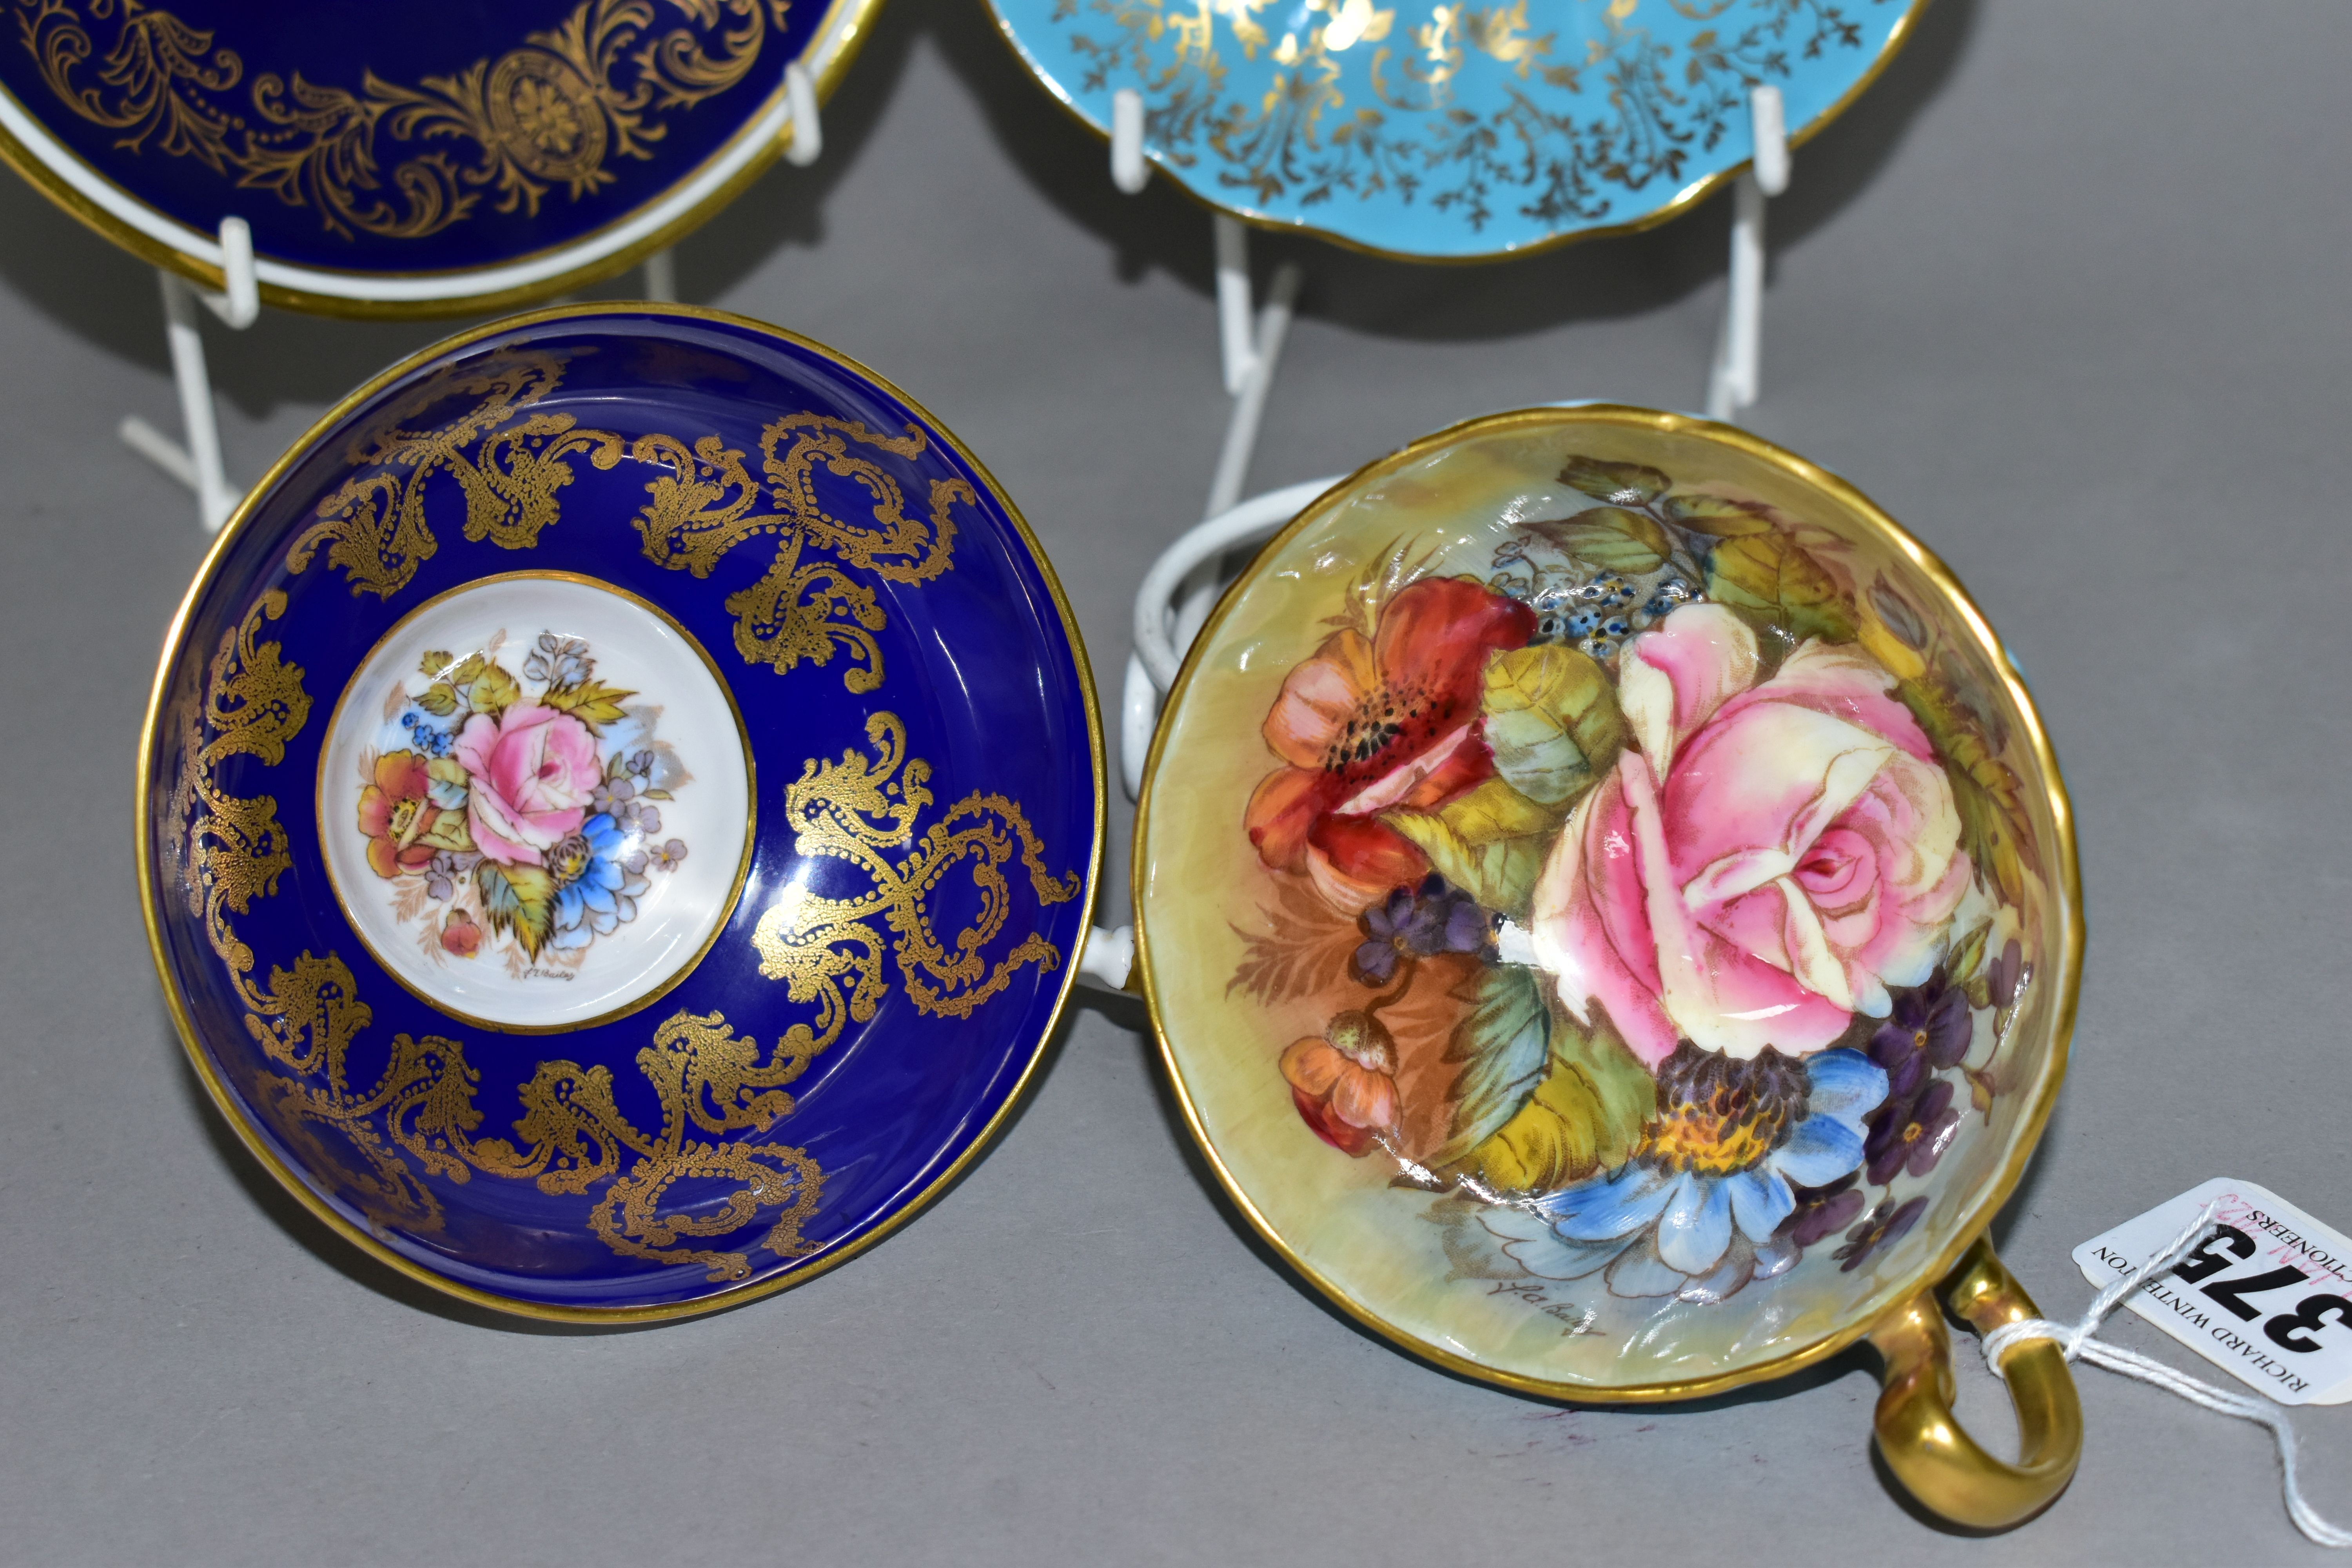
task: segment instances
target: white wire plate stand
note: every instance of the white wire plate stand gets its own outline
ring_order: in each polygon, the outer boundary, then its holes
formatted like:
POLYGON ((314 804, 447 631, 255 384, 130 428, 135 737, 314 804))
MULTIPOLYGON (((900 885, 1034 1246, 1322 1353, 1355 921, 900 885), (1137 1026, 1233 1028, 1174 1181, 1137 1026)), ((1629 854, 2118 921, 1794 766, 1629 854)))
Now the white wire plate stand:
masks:
MULTIPOLYGON (((1183 658, 1232 577, 1219 568, 1246 547, 1261 544, 1342 476, 1326 476, 1241 500, 1301 279, 1296 264, 1286 262, 1275 272, 1265 305, 1254 313, 1245 229, 1239 221, 1220 213, 1213 219, 1221 354, 1225 387, 1233 405, 1202 521, 1169 545, 1147 573, 1134 604, 1131 654, 1125 671, 1118 730, 1120 781, 1129 799, 1137 798, 1162 703, 1180 672, 1183 658)), ((1769 83, 1751 89, 1750 110, 1756 152, 1751 169, 1736 182, 1725 307, 1705 401, 1708 418, 1730 420, 1759 397, 1766 200, 1786 190, 1791 169, 1781 93, 1769 83)), ((1113 184, 1126 195, 1139 194, 1150 181, 1150 164, 1143 155, 1144 108, 1139 93, 1126 89, 1114 95, 1110 163, 1113 184)), ((1097 927, 1079 964, 1087 978, 1115 989, 1129 984, 1134 947, 1132 930, 1097 927)))
MULTIPOLYGON (((205 531, 216 533, 243 498, 243 489, 227 479, 197 308, 200 303, 232 330, 244 331, 259 316, 259 279, 249 226, 242 216, 223 217, 215 239, 226 289, 215 294, 166 269, 158 269, 167 340, 183 431, 176 440, 137 414, 125 416, 117 428, 121 439, 192 492, 205 531)), ((786 67, 783 115, 776 132, 784 139, 784 159, 794 166, 809 166, 822 154, 823 135, 814 79, 797 60, 786 67)), ((642 265, 643 298, 658 302, 677 302, 675 255, 667 247, 647 255, 642 265)), ((413 283, 392 279, 381 300, 408 302, 413 297, 413 283)))

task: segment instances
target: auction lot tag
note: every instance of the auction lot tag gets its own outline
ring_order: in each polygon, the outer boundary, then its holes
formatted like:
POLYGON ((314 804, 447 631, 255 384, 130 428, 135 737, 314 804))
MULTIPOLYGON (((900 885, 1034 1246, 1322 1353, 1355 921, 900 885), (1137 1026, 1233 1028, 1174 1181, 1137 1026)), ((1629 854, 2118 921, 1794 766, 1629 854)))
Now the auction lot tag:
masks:
POLYGON ((2126 1297, 2126 1306, 2281 1405, 2338 1404, 2352 1400, 2352 1240, 2254 1184, 2217 1177, 2077 1247, 2072 1256, 2095 1287, 2107 1285, 2169 1244, 2209 1201, 2220 1202, 2214 1219, 2221 1228, 2182 1259, 2172 1272, 2126 1297))

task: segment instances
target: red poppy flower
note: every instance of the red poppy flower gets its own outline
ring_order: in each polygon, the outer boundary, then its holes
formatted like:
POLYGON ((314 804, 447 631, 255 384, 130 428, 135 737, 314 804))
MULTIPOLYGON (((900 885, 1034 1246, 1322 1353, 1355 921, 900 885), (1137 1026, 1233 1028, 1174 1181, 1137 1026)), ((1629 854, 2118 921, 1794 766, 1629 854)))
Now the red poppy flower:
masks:
POLYGON ((1325 1037, 1300 1038, 1284 1051, 1279 1064, 1303 1121, 1323 1141, 1352 1156, 1360 1157, 1373 1148, 1379 1134, 1397 1127, 1400 1110, 1394 1074, 1397 1064, 1393 1042, 1383 1026, 1365 1013, 1349 1012, 1335 1016, 1325 1037))
POLYGON ((418 841, 431 829, 441 812, 427 797, 431 781, 425 757, 404 750, 381 756, 374 766, 373 782, 363 789, 358 803, 359 827, 371 839, 367 852, 368 865, 380 876, 391 879, 404 870, 418 870, 433 859, 435 847, 418 841))
POLYGON ((1354 913, 1399 887, 1416 886, 1430 868, 1419 847, 1378 819, 1383 811, 1436 808, 1492 776, 1494 765, 1479 727, 1485 663, 1491 653, 1526 646, 1537 622, 1528 607, 1462 577, 1417 582, 1389 600, 1370 639, 1352 628, 1336 633, 1289 674, 1262 729, 1267 743, 1288 765, 1268 775, 1255 790, 1246 812, 1247 832, 1266 865, 1278 870, 1306 871, 1335 906, 1354 913))
POLYGON ((462 910, 452 910, 447 915, 439 938, 442 948, 453 956, 471 958, 478 952, 482 933, 479 925, 462 910))

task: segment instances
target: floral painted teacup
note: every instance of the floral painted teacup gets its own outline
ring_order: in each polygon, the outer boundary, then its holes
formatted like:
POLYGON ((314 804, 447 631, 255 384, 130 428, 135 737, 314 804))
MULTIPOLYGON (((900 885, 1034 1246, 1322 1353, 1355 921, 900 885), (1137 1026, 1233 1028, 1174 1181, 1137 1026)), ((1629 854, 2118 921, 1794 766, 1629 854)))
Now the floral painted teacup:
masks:
POLYGON ((1444 1366, 1531 1392, 1601 1402, 1684 1399, 1796 1371, 1867 1334, 1886 1363, 1876 1434, 1890 1468, 1932 1510, 1980 1528, 2019 1522, 2063 1489, 2080 1447, 2080 1411, 2056 1348, 2029 1342, 2005 1361, 2025 1437, 2019 1465, 1985 1455, 1952 1419, 1941 1299, 1981 1331, 2035 1311, 1980 1237, 2029 1157, 2060 1085, 2078 982, 2083 925, 2070 813, 2054 756, 2016 668, 1951 574, 1866 499, 1824 471, 1740 431, 1682 416, 1590 405, 1501 415, 1457 426, 1368 467, 1310 504, 1223 598, 1173 688, 1143 785, 1135 850, 1139 970, 1187 1117, 1234 1201, 1281 1254, 1355 1318, 1444 1366))

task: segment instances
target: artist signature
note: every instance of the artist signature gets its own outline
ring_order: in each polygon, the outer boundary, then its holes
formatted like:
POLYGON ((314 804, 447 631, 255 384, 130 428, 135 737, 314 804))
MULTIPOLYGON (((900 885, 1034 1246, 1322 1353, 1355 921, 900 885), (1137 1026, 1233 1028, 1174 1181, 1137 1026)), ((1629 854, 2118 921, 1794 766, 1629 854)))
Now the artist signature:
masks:
POLYGON ((1599 1334, 1597 1311, 1574 1302, 1550 1300, 1544 1288, 1530 1281, 1498 1281, 1486 1292, 1491 1296, 1511 1295, 1568 1325, 1562 1330, 1563 1337, 1599 1334))

